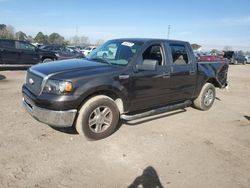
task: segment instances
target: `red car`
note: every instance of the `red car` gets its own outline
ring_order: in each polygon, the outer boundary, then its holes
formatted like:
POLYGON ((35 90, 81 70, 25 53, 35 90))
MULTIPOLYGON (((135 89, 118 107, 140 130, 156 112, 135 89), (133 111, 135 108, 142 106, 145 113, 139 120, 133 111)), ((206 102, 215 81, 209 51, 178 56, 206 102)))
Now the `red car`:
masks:
POLYGON ((206 55, 204 56, 200 56, 199 61, 207 61, 211 62, 218 61, 224 61, 224 58, 223 57, 210 55, 206 55))

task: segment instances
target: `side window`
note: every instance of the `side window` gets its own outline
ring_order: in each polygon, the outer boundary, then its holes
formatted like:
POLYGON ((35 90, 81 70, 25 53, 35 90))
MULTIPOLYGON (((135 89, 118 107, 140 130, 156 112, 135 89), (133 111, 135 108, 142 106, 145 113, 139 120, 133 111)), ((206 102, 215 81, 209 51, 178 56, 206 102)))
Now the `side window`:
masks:
POLYGON ((22 42, 18 42, 17 44, 17 48, 20 49, 24 50, 35 51, 35 47, 32 45, 28 43, 22 42))
POLYGON ((3 48, 15 48, 15 42, 14 41, 10 41, 6 40, 7 41, 4 40, 2 41, 0 41, 0 46, 3 48))
POLYGON ((173 63, 177 65, 184 65, 189 63, 188 55, 187 50, 185 46, 186 45, 176 44, 170 44, 171 51, 172 55, 173 63))
POLYGON ((158 65, 163 65, 163 51, 161 45, 153 45, 149 47, 144 51, 143 56, 143 60, 148 59, 152 60, 156 60, 158 61, 158 65))
POLYGON ((53 50, 53 46, 48 46, 43 49, 49 50, 53 50))

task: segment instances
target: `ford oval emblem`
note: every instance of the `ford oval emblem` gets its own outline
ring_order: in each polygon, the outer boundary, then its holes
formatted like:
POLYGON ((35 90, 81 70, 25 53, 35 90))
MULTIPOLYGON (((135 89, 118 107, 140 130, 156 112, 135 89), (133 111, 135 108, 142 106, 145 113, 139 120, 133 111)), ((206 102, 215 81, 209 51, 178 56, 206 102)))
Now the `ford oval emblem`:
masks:
POLYGON ((29 84, 33 85, 34 84, 34 80, 31 78, 29 78, 29 84))

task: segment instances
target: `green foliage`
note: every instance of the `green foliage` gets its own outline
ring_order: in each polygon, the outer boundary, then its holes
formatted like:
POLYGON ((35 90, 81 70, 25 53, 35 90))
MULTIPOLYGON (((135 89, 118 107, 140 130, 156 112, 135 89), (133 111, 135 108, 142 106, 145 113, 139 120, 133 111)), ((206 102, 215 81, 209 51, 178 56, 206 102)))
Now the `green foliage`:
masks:
POLYGON ((221 52, 220 51, 216 49, 213 49, 209 52, 212 54, 220 54, 221 52))
POLYGON ((49 43, 48 40, 48 36, 43 34, 42 32, 38 32, 35 38, 34 39, 35 42, 42 44, 48 44, 49 43))
POLYGON ((24 32, 20 31, 15 34, 15 38, 18 40, 25 41, 29 38, 27 36, 24 32))
POLYGON ((197 50, 201 47, 203 47, 201 45, 194 43, 195 44, 191 44, 191 45, 193 49, 193 50, 197 50))
POLYGON ((49 43, 54 44, 64 44, 65 43, 64 36, 63 38, 60 34, 56 33, 51 33, 53 34, 49 35, 49 43))
POLYGON ((15 38, 14 33, 14 28, 11 26, 7 26, 4 24, 0 24, 0 39, 13 39, 15 38))

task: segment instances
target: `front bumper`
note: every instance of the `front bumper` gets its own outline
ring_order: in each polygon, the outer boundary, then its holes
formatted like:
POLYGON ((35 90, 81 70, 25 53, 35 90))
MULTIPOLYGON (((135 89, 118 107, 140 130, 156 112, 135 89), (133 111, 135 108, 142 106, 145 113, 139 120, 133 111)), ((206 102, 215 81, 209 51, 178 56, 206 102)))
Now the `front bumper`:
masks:
POLYGON ((51 126, 60 127, 70 127, 73 125, 75 117, 77 113, 77 111, 76 109, 64 111, 58 111, 50 110, 36 106, 26 95, 23 95, 23 105, 27 112, 36 119, 41 122, 47 124, 51 126))

